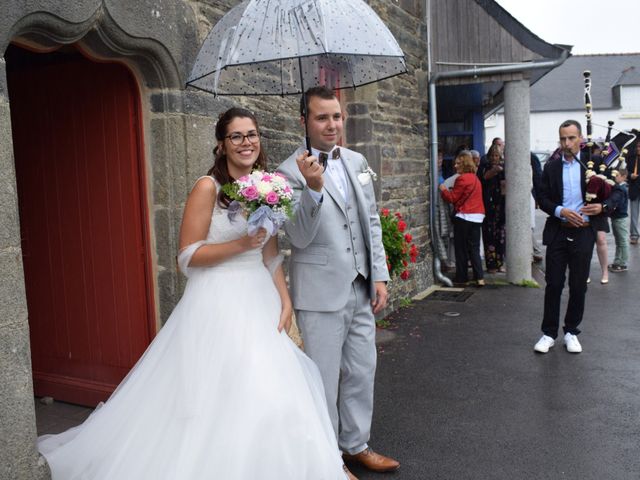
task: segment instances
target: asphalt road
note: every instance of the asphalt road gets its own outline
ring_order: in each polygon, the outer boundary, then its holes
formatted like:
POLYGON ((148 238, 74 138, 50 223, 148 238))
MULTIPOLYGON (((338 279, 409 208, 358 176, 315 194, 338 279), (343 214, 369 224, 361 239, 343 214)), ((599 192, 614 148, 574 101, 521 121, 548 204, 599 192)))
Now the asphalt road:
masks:
MULTIPOLYGON (((465 302, 422 300, 391 315, 392 328, 382 336, 389 338, 379 345, 375 411, 371 448, 401 460, 401 470, 390 474, 374 474, 355 467, 351 469, 361 480, 432 479, 522 479, 639 480, 640 475, 640 316, 636 305, 640 296, 640 246, 631 249, 630 271, 610 275, 610 284, 601 286, 595 251, 592 266, 592 276, 580 338, 584 351, 578 355, 566 353, 561 341, 546 355, 534 354, 533 345, 539 339, 544 290, 511 286, 489 286, 482 289, 468 289, 474 293, 465 302), (456 312, 459 316, 447 316, 446 312, 456 312)), ((611 254, 614 240, 609 237, 611 254)))

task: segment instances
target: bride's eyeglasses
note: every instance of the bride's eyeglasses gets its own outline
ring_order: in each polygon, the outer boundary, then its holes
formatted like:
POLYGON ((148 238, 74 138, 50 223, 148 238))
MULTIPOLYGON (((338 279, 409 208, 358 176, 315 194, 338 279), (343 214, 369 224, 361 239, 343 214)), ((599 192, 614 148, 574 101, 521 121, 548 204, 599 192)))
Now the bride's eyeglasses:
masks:
POLYGON ((260 133, 256 131, 251 131, 245 135, 238 132, 231 133, 224 138, 228 138, 233 145, 238 146, 244 143, 244 138, 248 139, 251 144, 259 143, 260 137, 260 133))

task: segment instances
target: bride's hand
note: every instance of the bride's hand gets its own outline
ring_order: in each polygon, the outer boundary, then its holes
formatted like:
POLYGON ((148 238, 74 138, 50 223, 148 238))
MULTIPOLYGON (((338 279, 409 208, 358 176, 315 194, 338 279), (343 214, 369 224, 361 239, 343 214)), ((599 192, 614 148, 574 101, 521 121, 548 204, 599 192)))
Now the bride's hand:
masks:
POLYGON ((246 235, 242 237, 238 240, 241 244, 244 250, 250 250, 258 248, 261 248, 264 244, 267 238, 266 233, 267 233, 264 228, 260 228, 257 233, 253 236, 246 235))
POLYGON ((291 305, 287 305, 283 306, 280 317, 280 321, 278 325, 278 332, 280 332, 284 329, 287 334, 291 328, 292 322, 292 315, 293 313, 291 305))

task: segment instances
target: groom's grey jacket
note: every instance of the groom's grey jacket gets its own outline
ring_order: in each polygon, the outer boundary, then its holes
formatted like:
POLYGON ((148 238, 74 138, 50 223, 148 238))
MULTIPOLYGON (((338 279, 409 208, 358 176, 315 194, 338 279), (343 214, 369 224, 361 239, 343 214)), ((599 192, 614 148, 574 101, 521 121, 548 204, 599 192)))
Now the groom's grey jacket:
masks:
MULTIPOLYGON (((311 195, 295 159, 305 150, 301 147, 276 169, 287 177, 294 191, 294 217, 285 223, 285 230, 292 245, 289 273, 293 305, 296 310, 325 311, 337 311, 346 304, 352 283, 358 273, 354 268, 354 252, 345 201, 329 175, 325 173, 322 202, 317 203, 311 195)), ((350 199, 349 205, 357 208, 363 239, 366 246, 365 258, 368 264, 369 297, 375 298, 374 281, 389 281, 385 254, 382 242, 380 220, 377 210, 372 178, 366 171, 368 167, 366 159, 358 153, 340 146, 340 151, 348 180, 351 184, 355 197, 350 199)))

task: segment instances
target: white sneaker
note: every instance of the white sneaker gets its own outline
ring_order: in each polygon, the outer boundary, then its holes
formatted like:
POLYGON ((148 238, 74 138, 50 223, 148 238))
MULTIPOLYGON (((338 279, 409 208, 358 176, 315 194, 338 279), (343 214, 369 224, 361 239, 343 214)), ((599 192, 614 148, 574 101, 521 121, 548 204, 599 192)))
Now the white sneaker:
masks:
POLYGON ((544 334, 536 344, 535 343, 534 349, 536 352, 543 353, 547 353, 550 348, 554 346, 555 340, 551 337, 544 334))
POLYGON ((567 332, 564 337, 564 341, 566 348, 569 353, 582 353, 582 347, 576 335, 571 334, 567 332))

